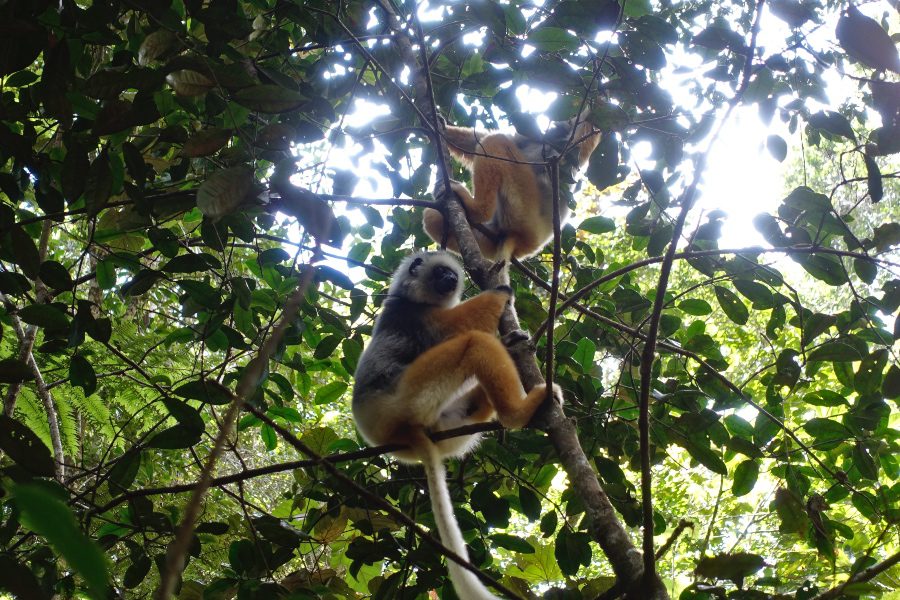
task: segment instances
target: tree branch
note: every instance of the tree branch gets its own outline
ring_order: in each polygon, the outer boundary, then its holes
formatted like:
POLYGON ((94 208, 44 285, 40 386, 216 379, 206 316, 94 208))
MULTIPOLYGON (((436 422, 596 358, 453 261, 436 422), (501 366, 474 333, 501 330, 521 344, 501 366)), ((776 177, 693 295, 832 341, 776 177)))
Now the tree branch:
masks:
POLYGON ((848 580, 837 586, 813 598, 813 600, 833 600, 840 597, 847 586, 854 583, 859 583, 868 581, 898 564, 900 564, 900 552, 897 552, 880 563, 867 568, 852 576, 848 580))
POLYGON ((358 484, 342 472, 330 461, 319 455, 263 412, 251 405, 246 405, 247 410, 265 423, 278 433, 287 443, 306 456, 340 482, 353 490, 373 506, 379 507, 399 522, 414 531, 419 538, 448 558, 474 574, 484 583, 503 593, 507 597, 519 600, 519 596, 498 582, 442 544, 438 539, 423 529, 412 519, 381 497, 358 484))
MULTIPOLYGON (((61 483, 65 477, 65 460, 57 410, 51 394, 33 354, 33 349, 37 334, 38 327, 33 324, 24 329, 21 321, 15 313, 16 308, 4 295, 0 294, 2 301, 10 313, 13 326, 19 345, 18 360, 26 364, 31 370, 34 376, 36 392, 42 403, 47 416, 49 433, 53 449, 55 478, 61 483)), ((12 417, 18 395, 22 387, 23 383, 15 383, 10 385, 3 403, 3 410, 5 415, 12 417)), ((51 231, 51 221, 43 220, 38 252, 41 262, 46 259, 51 231)), ((36 303, 47 302, 50 295, 48 290, 39 277, 35 279, 36 303)))
POLYGON ((681 208, 673 228, 672 237, 662 262, 653 307, 647 328, 646 340, 641 353, 639 399, 639 419, 638 423, 640 442, 642 519, 643 523, 643 555, 644 563, 643 588, 647 594, 658 585, 655 570, 654 535, 649 413, 650 409, 650 392, 652 373, 660 322, 665 302, 665 295, 678 244, 688 215, 694 204, 696 193, 710 153, 733 110, 749 85, 764 0, 758 0, 755 9, 756 14, 751 33, 751 38, 744 66, 742 80, 723 117, 696 166, 693 179, 682 195, 681 208))
POLYGON ((172 595, 185 564, 185 556, 193 535, 194 525, 199 515, 202 503, 212 481, 212 473, 218 460, 224 451, 227 440, 233 432, 237 417, 246 400, 256 388, 270 358, 274 353, 294 319, 305 297, 306 292, 315 272, 312 267, 307 267, 300 279, 298 286, 284 306, 281 317, 261 347, 258 353, 245 367, 224 417, 213 447, 204 465, 200 480, 196 483, 193 493, 184 510, 184 515, 166 554, 165 568, 161 574, 161 580, 155 596, 158 600, 168 600, 172 595))
MULTIPOLYGON (((212 478, 209 485, 217 487, 249 480, 265 475, 318 465, 320 461, 313 459, 283 462, 212 478)), ((144 488, 126 492, 89 511, 90 514, 101 514, 131 499, 165 494, 180 493, 194 490, 196 482, 168 486, 144 488)), ((322 456, 321 460, 336 464, 375 457, 402 450, 407 446, 400 444, 390 444, 365 448, 357 451, 322 456)), ((430 433, 429 438, 436 442, 455 437, 466 436, 481 432, 498 431, 503 429, 499 423, 493 422, 471 425, 430 433)))

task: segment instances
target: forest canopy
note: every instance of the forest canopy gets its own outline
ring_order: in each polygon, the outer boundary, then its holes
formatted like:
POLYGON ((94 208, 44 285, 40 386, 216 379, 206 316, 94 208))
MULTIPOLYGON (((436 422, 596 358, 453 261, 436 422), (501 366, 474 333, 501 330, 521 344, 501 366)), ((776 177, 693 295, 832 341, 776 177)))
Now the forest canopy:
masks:
MULTIPOLYGON (((466 297, 508 282, 516 297, 500 321, 500 336, 522 328, 531 336, 509 349, 526 390, 547 380, 562 386, 565 406, 547 402, 528 429, 511 431, 490 423, 476 452, 448 463, 448 483, 473 570, 501 598, 650 600, 900 598, 900 318, 900 25, 896 2, 816 0, 463 0, 448 2, 397 0, 7 0, 0 4, 0 426, 0 598, 454 598, 420 467, 393 460, 387 447, 368 448, 354 427, 349 407, 353 374, 398 263, 414 249, 438 247, 422 229, 423 209, 441 210, 469 275, 466 297), (558 153, 534 164, 573 212, 536 256, 496 266, 482 256, 450 179, 472 186, 472 177, 448 154, 445 125, 497 130, 549 146, 554 124, 578 122, 603 134, 582 173, 564 169, 558 153), (735 153, 734 143, 761 148, 785 176, 772 197, 733 186, 713 196, 709 165, 735 153), (757 194, 743 228, 761 241, 744 247, 723 235, 738 201, 757 194), (724 133, 738 118, 749 125, 738 140, 724 133)), ((764 179, 732 159, 733 172, 764 179)))

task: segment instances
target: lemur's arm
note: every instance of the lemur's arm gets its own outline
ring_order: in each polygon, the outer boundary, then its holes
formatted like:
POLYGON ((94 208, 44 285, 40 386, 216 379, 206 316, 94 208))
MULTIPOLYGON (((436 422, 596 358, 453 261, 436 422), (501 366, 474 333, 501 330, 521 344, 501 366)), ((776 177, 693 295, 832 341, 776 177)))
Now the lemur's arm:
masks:
POLYGON ((500 317, 512 294, 512 290, 505 285, 491 290, 486 291, 452 308, 444 309, 435 309, 431 315, 438 328, 447 338, 467 331, 478 330, 493 334, 497 331, 500 317))

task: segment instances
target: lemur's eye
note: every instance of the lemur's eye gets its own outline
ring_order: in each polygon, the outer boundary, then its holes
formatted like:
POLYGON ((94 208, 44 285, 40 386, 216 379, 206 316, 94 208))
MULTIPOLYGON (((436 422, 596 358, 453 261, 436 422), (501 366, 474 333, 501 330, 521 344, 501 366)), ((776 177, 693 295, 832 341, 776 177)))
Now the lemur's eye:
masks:
POLYGON ((424 261, 421 257, 417 257, 411 263, 408 270, 410 275, 416 275, 418 268, 422 265, 424 261))

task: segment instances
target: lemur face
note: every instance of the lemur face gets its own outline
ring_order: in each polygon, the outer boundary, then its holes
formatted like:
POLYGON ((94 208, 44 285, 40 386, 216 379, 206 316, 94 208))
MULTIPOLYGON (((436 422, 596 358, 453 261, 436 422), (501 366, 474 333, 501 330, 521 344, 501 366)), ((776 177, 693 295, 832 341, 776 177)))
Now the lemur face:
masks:
POLYGON ((456 260, 446 252, 422 252, 409 256, 400 267, 395 277, 391 292, 417 302, 447 306, 458 302, 461 291, 462 269, 456 260))

